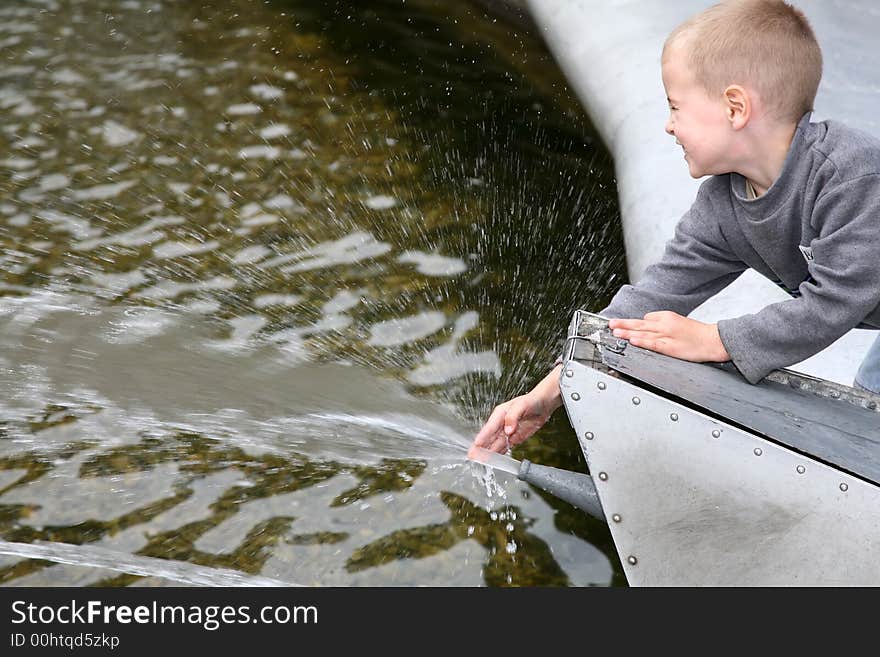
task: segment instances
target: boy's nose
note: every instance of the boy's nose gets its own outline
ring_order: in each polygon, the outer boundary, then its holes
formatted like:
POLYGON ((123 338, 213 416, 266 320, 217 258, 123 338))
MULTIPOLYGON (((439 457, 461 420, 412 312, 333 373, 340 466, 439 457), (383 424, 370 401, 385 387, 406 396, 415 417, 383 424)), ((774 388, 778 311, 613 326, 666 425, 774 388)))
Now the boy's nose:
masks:
POLYGON ((672 121, 671 117, 667 119, 667 120, 664 128, 666 133, 670 135, 674 135, 674 130, 672 121))

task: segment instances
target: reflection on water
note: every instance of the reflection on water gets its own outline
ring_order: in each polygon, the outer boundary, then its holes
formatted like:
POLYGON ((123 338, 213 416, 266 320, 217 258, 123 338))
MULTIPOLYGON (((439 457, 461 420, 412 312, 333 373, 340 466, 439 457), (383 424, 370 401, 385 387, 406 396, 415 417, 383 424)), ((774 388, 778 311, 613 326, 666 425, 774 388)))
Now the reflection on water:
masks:
MULTIPOLYGON (((430 2, 316 3, 294 0, 181 3, 158 0, 37 0, 0 3, 0 109, 0 422, 0 583, 7 585, 307 584, 330 585, 587 585, 621 581, 606 529, 509 476, 465 461, 474 430, 494 404, 525 389, 548 368, 573 307, 602 305, 624 270, 610 167, 539 43, 462 6, 430 2)), ((576 444, 559 418, 523 454, 539 462, 583 469, 576 444)))

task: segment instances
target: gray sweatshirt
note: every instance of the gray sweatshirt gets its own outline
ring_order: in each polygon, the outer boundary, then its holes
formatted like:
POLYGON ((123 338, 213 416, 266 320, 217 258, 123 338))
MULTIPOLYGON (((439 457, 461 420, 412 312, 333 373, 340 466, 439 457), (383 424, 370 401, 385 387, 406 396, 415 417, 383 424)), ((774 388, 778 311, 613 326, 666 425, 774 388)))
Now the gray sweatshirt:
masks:
POLYGON ((793 298, 769 305, 757 313, 717 322, 720 337, 734 364, 750 383, 756 383, 774 369, 794 364, 822 350, 854 327, 880 329, 880 140, 835 121, 811 123, 809 112, 800 120, 778 179, 762 197, 747 201, 744 178, 736 173, 710 177, 701 185, 691 209, 680 219, 660 261, 648 268, 637 285, 624 285, 600 314, 608 317, 639 318, 654 310, 670 310, 684 315, 734 281, 746 268, 752 268, 784 288, 793 298))

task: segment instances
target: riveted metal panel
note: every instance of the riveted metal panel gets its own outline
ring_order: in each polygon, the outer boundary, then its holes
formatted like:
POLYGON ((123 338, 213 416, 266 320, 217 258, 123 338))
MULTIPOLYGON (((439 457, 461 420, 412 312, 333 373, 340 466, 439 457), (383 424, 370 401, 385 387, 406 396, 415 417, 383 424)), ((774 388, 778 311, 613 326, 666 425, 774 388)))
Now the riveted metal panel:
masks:
POLYGON ((880 396, 861 390, 786 370, 775 370, 757 385, 749 384, 730 363, 716 364, 686 362, 634 346, 611 335, 605 318, 583 311, 577 311, 570 327, 568 357, 618 371, 639 385, 655 388, 715 416, 740 426, 752 433, 765 437, 880 485, 880 396))
POLYGON ((773 372, 778 377, 786 376, 786 383, 768 379, 757 385, 749 384, 732 366, 725 368, 675 359, 629 345, 624 356, 603 349, 602 357, 605 364, 630 378, 659 389, 742 426, 753 433, 762 435, 875 483, 880 483, 880 413, 841 398, 844 393, 861 401, 876 396, 827 382, 782 371, 773 372))
POLYGON ((880 488, 813 459, 674 402, 585 364, 570 359, 564 367, 572 373, 559 379, 565 405, 585 455, 628 580, 633 585, 880 585, 880 488))

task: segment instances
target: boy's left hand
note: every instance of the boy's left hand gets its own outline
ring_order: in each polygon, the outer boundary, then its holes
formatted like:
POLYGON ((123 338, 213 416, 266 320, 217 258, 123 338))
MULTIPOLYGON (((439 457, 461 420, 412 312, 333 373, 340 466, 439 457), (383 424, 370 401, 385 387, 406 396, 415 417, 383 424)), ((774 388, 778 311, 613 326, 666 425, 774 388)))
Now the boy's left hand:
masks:
POLYGON ((720 338, 716 324, 706 324, 680 315, 670 311, 659 311, 646 314, 643 319, 610 319, 609 324, 614 336, 626 339, 633 345, 654 351, 658 353, 693 362, 723 362, 731 359, 720 338))

